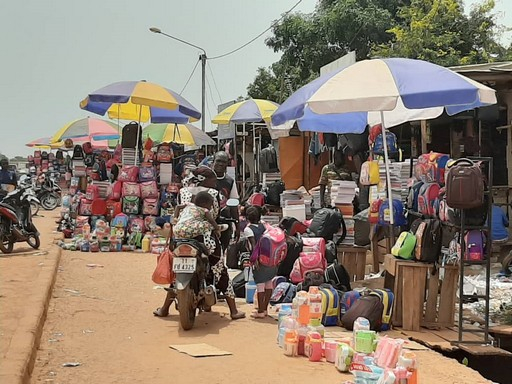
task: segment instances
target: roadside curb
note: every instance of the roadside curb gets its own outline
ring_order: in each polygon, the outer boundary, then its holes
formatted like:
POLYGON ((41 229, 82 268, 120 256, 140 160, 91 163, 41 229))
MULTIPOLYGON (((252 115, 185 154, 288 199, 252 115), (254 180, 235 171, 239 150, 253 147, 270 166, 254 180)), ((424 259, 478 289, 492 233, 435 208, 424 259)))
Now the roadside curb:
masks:
POLYGON ((56 279, 58 267, 60 263, 62 252, 60 247, 53 245, 44 259, 44 264, 40 273, 36 281, 30 283, 31 286, 35 288, 30 301, 31 307, 27 309, 27 313, 20 321, 16 331, 11 340, 11 346, 15 345, 18 347, 9 349, 1 365, 0 382, 4 383, 21 384, 29 384, 42 334, 43 329, 47 315, 49 304, 56 279))

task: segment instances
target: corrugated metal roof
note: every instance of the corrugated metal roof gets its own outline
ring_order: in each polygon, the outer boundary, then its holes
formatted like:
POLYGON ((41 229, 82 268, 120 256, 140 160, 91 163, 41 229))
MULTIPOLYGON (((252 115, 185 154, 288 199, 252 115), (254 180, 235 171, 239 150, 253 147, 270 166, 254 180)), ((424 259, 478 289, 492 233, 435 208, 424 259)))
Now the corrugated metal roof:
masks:
POLYGON ((461 73, 467 72, 480 73, 505 72, 512 72, 512 61, 508 61, 504 62, 498 62, 492 63, 478 64, 459 66, 450 67, 450 69, 456 72, 461 73))

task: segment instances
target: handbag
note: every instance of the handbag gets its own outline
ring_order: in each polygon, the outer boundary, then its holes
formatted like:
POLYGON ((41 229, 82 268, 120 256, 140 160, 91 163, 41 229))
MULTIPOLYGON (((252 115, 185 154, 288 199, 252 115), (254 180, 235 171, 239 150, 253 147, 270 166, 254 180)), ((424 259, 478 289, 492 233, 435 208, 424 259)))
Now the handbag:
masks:
POLYGON ((152 281, 156 284, 171 284, 175 279, 175 275, 172 269, 173 257, 174 256, 170 240, 172 237, 172 225, 166 240, 165 247, 162 253, 157 256, 157 265, 152 275, 152 281))

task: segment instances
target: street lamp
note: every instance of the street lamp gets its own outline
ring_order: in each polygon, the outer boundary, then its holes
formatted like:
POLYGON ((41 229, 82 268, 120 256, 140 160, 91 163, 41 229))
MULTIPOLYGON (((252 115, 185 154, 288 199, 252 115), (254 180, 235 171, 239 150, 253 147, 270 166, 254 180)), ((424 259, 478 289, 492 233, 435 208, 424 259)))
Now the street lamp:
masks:
POLYGON ((160 29, 156 27, 152 27, 148 29, 154 33, 161 34, 165 36, 183 43, 201 50, 203 52, 200 56, 202 67, 202 100, 201 111, 202 119, 201 121, 202 131, 205 132, 205 100, 206 92, 205 94, 206 80, 206 65, 207 55, 205 49, 186 41, 176 37, 168 34, 164 32, 160 29))

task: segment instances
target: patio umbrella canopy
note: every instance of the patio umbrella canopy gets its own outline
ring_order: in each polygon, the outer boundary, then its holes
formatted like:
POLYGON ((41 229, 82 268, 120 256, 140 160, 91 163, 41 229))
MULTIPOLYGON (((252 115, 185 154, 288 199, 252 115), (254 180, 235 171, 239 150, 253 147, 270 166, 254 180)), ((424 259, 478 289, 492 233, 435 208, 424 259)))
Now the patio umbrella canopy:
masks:
POLYGON ((143 129, 143 137, 145 138, 149 137, 154 141, 158 143, 174 143, 192 146, 215 145, 215 141, 200 129, 190 124, 151 124, 143 129))
POLYGON ((52 144, 69 138, 74 139, 84 137, 89 137, 89 139, 104 140, 119 138, 118 128, 117 124, 100 119, 88 117, 70 122, 57 131, 58 132, 49 139, 52 144))
MULTIPOLYGON (((407 113, 418 113, 417 119, 425 119, 437 117, 445 110, 450 115, 479 107, 497 103, 494 90, 448 69, 425 61, 399 58, 364 60, 313 81, 292 95, 272 116, 272 123, 276 126, 280 126, 291 120, 303 117, 309 108, 320 119, 324 116, 336 116, 339 126, 332 125, 330 132, 337 133, 350 133, 343 129, 344 119, 358 117, 357 113, 368 113, 374 111, 379 113, 383 129, 383 140, 388 196, 392 197, 389 173, 389 164, 385 130, 387 118, 404 122, 408 121, 407 113)), ((393 212, 390 217, 393 224, 393 212)))
POLYGON ((212 123, 217 124, 225 124, 234 123, 238 124, 247 123, 254 123, 262 121, 269 122, 272 114, 276 111, 280 104, 271 101, 259 99, 249 99, 247 100, 233 104, 222 111, 212 119, 212 123))

